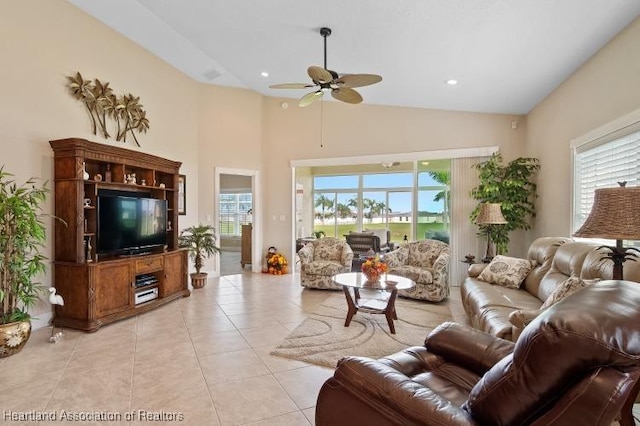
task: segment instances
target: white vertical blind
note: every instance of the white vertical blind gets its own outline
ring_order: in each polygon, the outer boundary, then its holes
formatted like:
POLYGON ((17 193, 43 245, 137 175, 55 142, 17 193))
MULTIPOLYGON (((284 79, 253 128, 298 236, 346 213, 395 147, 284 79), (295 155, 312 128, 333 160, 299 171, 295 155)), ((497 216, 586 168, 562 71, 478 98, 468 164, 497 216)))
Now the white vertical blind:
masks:
POLYGON ((619 182, 626 181, 628 186, 640 186, 640 130, 624 135, 611 135, 574 148, 574 212, 572 233, 576 231, 585 221, 591 210, 596 189, 617 187, 619 182))
POLYGON ((472 223, 469 217, 478 202, 471 197, 471 190, 479 184, 478 171, 472 166, 486 160, 490 157, 454 158, 451 163, 451 241, 450 286, 459 287, 466 276, 468 265, 462 262, 466 254, 475 255, 477 260, 481 259, 483 251, 484 243, 477 235, 478 227, 472 223))

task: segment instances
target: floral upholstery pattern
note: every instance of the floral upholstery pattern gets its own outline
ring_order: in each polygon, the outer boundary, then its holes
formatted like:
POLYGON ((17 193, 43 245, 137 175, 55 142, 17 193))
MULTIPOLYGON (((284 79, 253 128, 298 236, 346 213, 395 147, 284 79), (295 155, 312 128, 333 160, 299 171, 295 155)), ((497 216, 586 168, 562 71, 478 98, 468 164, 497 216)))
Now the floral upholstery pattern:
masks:
POLYGON ((301 264, 301 284, 303 287, 341 290, 342 286, 336 285, 331 278, 336 274, 350 271, 352 266, 353 252, 346 241, 330 237, 324 237, 307 244, 298 252, 301 264))
POLYGON ((416 299, 438 302, 449 296, 449 274, 450 252, 448 244, 435 240, 421 240, 416 242, 409 243, 385 255, 383 259, 389 266, 388 273, 406 277, 417 283, 413 289, 397 291, 400 296, 416 299))
POLYGON ((599 279, 589 280, 584 280, 578 277, 574 277, 572 276, 567 279, 557 286, 548 297, 540 308, 541 311, 557 303, 567 297, 582 289, 592 285, 600 280, 599 279))
POLYGON ((529 260, 498 255, 494 257, 487 267, 482 271, 478 277, 479 280, 509 288, 518 289, 526 277, 535 265, 529 260))

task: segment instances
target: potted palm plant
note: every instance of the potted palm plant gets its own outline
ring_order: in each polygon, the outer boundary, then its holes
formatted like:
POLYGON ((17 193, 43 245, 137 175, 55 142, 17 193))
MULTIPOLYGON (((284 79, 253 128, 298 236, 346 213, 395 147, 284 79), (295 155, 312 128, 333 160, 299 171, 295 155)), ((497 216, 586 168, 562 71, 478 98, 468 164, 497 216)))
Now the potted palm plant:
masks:
POLYGON ((216 234, 215 230, 211 225, 201 225, 192 226, 181 231, 179 238, 179 247, 188 248, 190 257, 194 261, 194 265, 196 272, 190 274, 193 288, 202 288, 206 283, 208 273, 200 271, 203 265, 204 259, 209 257, 215 254, 220 253, 221 249, 215 245, 216 239, 216 234))
POLYGON ((33 177, 19 187, 13 179, 13 175, 4 171, 4 165, 0 170, 0 304, 2 308, 0 319, 0 357, 6 357, 19 352, 27 342, 31 332, 30 317, 28 311, 38 299, 41 288, 40 284, 33 281, 36 276, 45 272, 44 256, 39 252, 46 241, 45 225, 42 221, 41 205, 45 202, 47 193, 46 182, 40 187, 33 177))

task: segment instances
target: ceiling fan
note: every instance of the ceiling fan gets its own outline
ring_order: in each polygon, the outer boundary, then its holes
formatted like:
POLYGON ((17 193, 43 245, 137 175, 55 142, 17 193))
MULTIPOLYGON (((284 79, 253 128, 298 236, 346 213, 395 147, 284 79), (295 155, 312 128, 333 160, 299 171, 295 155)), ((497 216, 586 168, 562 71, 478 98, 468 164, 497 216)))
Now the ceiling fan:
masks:
POLYGON ((326 27, 320 28, 320 34, 324 39, 324 67, 312 66, 308 67, 308 74, 314 84, 302 83, 288 83, 272 85, 268 88, 279 89, 303 89, 307 88, 318 87, 318 89, 303 96, 298 103, 301 108, 309 105, 322 97, 325 91, 330 91, 332 96, 337 100, 353 104, 357 104, 363 101, 362 96, 352 88, 366 86, 380 82, 383 77, 373 74, 346 74, 340 75, 336 72, 327 68, 327 38, 331 33, 331 29, 326 27))

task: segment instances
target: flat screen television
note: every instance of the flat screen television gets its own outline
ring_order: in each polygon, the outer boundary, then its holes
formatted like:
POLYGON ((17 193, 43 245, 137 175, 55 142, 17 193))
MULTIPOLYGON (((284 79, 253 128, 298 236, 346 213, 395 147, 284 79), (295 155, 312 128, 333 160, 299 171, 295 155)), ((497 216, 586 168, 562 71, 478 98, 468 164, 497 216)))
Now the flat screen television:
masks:
POLYGON ((135 254, 142 253, 167 244, 167 201, 149 198, 141 198, 126 196, 100 195, 97 198, 97 212, 98 216, 97 231, 97 253, 102 254, 135 254))

